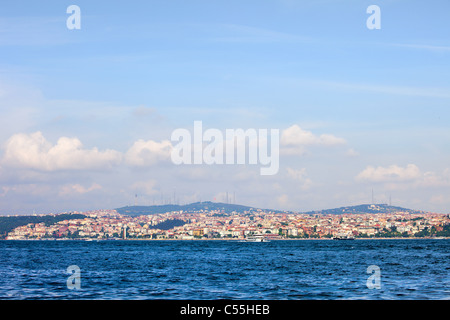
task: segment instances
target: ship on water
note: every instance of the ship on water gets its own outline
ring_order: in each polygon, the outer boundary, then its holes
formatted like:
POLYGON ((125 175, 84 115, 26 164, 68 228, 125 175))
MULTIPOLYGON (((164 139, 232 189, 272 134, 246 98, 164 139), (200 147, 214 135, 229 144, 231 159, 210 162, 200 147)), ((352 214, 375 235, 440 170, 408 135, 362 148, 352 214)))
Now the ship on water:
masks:
POLYGON ((255 235, 250 235, 246 237, 245 242, 268 242, 270 241, 263 236, 265 235, 261 235, 257 234, 255 235))
POLYGON ((356 239, 352 236, 347 234, 339 234, 334 237, 333 236, 333 240, 354 240, 356 239))

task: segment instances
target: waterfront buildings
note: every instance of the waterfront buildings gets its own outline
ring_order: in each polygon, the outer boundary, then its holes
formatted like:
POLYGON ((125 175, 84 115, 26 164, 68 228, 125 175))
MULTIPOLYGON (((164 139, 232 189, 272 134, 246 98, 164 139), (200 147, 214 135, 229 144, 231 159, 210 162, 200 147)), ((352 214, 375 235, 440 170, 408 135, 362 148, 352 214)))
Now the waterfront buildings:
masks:
POLYGON ((12 240, 39 239, 169 239, 187 240, 192 239, 242 239, 253 234, 262 234, 273 239, 332 238, 337 235, 347 235, 357 237, 394 237, 437 236, 450 226, 450 216, 446 214, 430 213, 413 214, 405 212, 354 214, 320 214, 278 213, 258 210, 241 213, 225 213, 217 210, 193 212, 174 211, 161 214, 145 215, 134 217, 119 214, 114 210, 95 210, 97 211, 75 212, 86 216, 82 219, 63 220, 50 225, 43 223, 31 223, 15 228, 8 233, 6 239, 12 240), (162 228, 163 223, 171 220, 181 222, 178 226, 162 228))

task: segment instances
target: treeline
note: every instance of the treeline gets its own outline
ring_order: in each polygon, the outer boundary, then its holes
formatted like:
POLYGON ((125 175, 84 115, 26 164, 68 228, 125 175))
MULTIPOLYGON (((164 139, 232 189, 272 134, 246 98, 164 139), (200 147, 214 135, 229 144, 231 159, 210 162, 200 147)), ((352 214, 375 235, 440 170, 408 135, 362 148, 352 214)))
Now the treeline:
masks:
MULTIPOLYGON (((450 223, 443 226, 443 231, 437 231, 436 226, 426 227, 420 231, 410 235, 406 232, 399 232, 395 226, 390 229, 385 228, 380 232, 374 235, 377 237, 381 237, 385 238, 396 237, 419 237, 417 238, 426 237, 450 237, 450 223)), ((362 237, 368 237, 365 233, 359 236, 362 237)))
POLYGON ((149 226, 150 230, 151 229, 170 230, 171 229, 178 226, 182 226, 186 224, 186 222, 182 220, 178 219, 170 219, 153 226, 149 226))
POLYGON ((8 233, 20 226, 26 225, 31 223, 35 224, 40 223, 45 223, 46 226, 49 226, 63 220, 82 219, 86 218, 87 216, 80 214, 61 214, 53 216, 49 215, 41 216, 20 216, 4 217, 0 217, 0 239, 5 239, 8 233))
POLYGON ((441 231, 437 231, 435 227, 433 226, 430 228, 427 227, 423 230, 415 234, 416 237, 427 237, 431 236, 444 237, 450 237, 450 224, 447 224, 443 226, 443 230, 441 231))

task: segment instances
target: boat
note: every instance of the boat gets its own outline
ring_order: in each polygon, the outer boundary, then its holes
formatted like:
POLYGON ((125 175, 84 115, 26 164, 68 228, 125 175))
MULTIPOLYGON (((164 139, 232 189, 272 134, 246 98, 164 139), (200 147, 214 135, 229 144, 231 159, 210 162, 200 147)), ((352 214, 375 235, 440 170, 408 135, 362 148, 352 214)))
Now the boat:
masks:
POLYGON ((347 235, 338 235, 334 237, 333 240, 355 240, 355 238, 351 236, 347 235))
POLYGON ((270 242, 262 235, 250 235, 246 237, 245 242, 270 242))

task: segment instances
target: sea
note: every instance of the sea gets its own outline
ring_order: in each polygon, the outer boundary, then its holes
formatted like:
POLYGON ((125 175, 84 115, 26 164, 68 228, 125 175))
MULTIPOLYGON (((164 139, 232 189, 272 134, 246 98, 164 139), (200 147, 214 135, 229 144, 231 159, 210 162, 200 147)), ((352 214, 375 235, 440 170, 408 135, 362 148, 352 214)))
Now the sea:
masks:
POLYGON ((450 296, 450 239, 358 240, 350 241, 324 240, 283 240, 255 243, 228 240, 138 241, 127 240, 105 241, 0 241, 0 299, 63 300, 151 300, 155 299, 182 300, 214 300, 219 299, 254 300, 448 300, 450 296))

